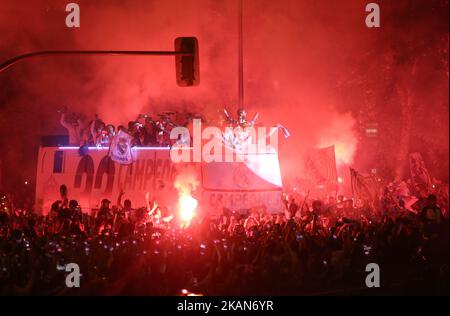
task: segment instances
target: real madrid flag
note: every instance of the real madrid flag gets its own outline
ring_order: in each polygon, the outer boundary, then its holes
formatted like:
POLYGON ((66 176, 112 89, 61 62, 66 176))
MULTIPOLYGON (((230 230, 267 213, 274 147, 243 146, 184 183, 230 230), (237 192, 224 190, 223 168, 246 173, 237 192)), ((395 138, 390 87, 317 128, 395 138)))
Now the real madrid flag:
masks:
POLYGON ((134 160, 131 146, 132 138, 129 134, 121 130, 115 135, 112 141, 110 146, 109 155, 112 160, 120 164, 131 164, 134 160))
POLYGON ((315 185, 320 185, 329 190, 333 190, 336 189, 337 181, 337 171, 335 155, 335 149, 334 145, 324 148, 313 148, 308 151, 305 156, 304 163, 304 168, 306 172, 306 177, 315 185))
POLYGON ((352 190, 354 198, 362 200, 373 201, 378 197, 378 181, 374 175, 364 175, 358 172, 352 168, 350 168, 351 180, 352 190))

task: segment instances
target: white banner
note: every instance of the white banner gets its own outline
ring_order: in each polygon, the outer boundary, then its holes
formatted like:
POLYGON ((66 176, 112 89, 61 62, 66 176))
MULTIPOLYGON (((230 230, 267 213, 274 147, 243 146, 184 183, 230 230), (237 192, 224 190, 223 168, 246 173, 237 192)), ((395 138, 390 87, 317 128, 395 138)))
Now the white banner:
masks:
POLYGON ((212 210, 218 215, 226 208, 232 211, 236 211, 263 206, 270 212, 274 213, 282 211, 281 197, 282 199, 282 181, 277 152, 268 153, 246 154, 243 156, 240 162, 214 162, 202 164, 202 186, 204 191, 202 198, 203 202, 212 210))
POLYGON ((132 137, 127 133, 121 130, 120 130, 113 139, 111 143, 109 154, 112 160, 120 164, 130 164, 134 162, 131 146, 132 137))

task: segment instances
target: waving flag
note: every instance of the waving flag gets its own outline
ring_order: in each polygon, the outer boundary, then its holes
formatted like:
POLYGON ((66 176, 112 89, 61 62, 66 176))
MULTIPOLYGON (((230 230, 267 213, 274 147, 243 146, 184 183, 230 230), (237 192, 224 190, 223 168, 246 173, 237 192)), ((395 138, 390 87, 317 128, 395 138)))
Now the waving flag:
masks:
POLYGON ((311 181, 316 185, 320 185, 328 189, 335 189, 337 182, 337 175, 335 153, 335 149, 334 145, 329 147, 323 148, 316 148, 309 150, 305 158, 305 170, 310 181, 311 181))
POLYGON ((351 178, 351 182, 353 195, 355 199, 365 200, 372 201, 377 198, 378 194, 378 182, 374 175, 364 175, 351 168, 350 167, 351 178))
POLYGON ((201 174, 203 193, 202 199, 208 203, 208 211, 215 215, 223 213, 223 207, 233 211, 239 211, 258 206, 264 206, 269 212, 276 213, 282 209, 282 181, 277 152, 266 152, 264 153, 251 153, 245 155, 242 160, 231 162, 217 162, 203 163, 201 174))
POLYGON ((134 161, 131 147, 132 137, 127 133, 121 130, 114 136, 114 137, 111 143, 110 148, 109 155, 112 160, 120 164, 130 164, 134 161))

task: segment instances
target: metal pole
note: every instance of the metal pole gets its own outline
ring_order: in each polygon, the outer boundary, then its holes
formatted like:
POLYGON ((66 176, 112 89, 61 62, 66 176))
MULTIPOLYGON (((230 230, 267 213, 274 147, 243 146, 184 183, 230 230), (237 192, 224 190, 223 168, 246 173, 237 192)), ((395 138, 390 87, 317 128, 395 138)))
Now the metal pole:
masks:
POLYGON ((243 72, 243 0, 237 0, 239 1, 238 16, 238 31, 239 33, 238 44, 238 91, 239 95, 238 102, 239 109, 242 109, 244 104, 244 95, 243 72))
POLYGON ((17 56, 10 59, 0 64, 0 72, 8 68, 18 62, 22 60, 34 57, 41 56, 56 55, 54 56, 63 55, 140 55, 144 56, 151 55, 163 56, 186 55, 193 55, 190 53, 184 52, 162 51, 133 51, 101 50, 50 50, 44 51, 33 52, 17 56))

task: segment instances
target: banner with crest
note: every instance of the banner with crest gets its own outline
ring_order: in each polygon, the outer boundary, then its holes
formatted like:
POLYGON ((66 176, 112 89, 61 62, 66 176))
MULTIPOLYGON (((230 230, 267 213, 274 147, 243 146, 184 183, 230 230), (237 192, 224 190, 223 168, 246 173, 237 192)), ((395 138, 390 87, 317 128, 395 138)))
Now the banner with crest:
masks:
POLYGON ((352 168, 350 168, 352 190, 354 198, 358 200, 374 201, 378 196, 378 181, 374 175, 364 175, 358 172, 352 168))
POLYGON ((120 130, 113 138, 110 146, 109 155, 112 160, 120 164, 131 164, 134 160, 131 146, 132 140, 132 136, 125 132, 120 130))
POLYGON ((306 176, 314 185, 323 187, 328 190, 335 190, 337 183, 337 174, 335 154, 335 146, 333 145, 328 147, 322 148, 314 148, 309 150, 306 154, 304 162, 304 168, 306 172, 306 176))

